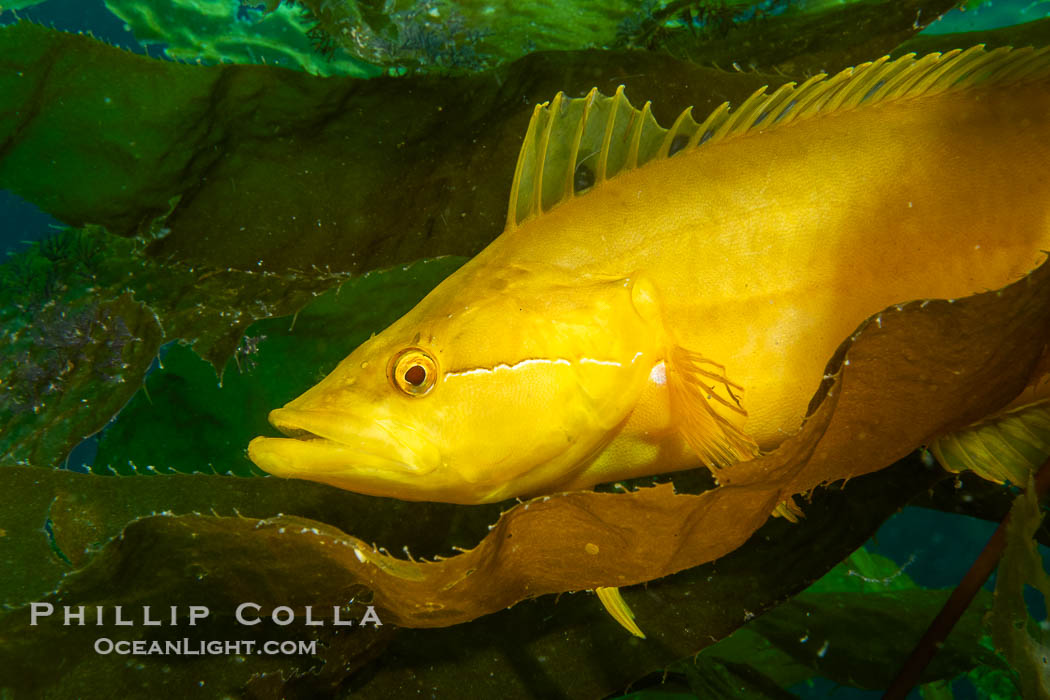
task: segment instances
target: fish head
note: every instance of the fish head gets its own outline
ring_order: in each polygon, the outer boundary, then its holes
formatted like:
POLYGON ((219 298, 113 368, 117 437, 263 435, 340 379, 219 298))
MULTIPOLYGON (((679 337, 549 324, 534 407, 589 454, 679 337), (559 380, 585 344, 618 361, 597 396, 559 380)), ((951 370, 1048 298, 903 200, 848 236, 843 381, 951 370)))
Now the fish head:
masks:
POLYGON ((535 275, 509 273, 489 280, 461 269, 392 326, 360 345, 318 384, 268 417, 286 438, 258 437, 249 445, 249 457, 262 469, 274 475, 315 480, 360 493, 410 500, 480 503, 552 491, 579 471, 608 441, 629 414, 655 360, 656 344, 649 307, 652 286, 629 278, 538 284, 535 275))

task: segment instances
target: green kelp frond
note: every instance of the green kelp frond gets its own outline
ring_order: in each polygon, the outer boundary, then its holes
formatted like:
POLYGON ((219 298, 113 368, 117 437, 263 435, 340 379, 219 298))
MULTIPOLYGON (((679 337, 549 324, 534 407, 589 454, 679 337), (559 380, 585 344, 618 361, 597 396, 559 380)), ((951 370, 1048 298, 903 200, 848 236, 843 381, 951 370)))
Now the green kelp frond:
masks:
MULTIPOLYGON (((822 677, 841 686, 874 690, 884 689, 905 657, 950 595, 950 590, 924 590, 908 577, 896 562, 860 548, 798 596, 766 613, 697 655, 675 663, 663 673, 660 684, 649 687, 654 691, 665 690, 667 683, 687 686, 696 697, 753 698, 790 698, 797 686, 822 677)), ((969 608, 925 674, 920 689, 924 699, 951 698, 950 681, 965 674, 987 685, 1002 678, 1003 664, 994 651, 986 646, 982 618, 992 605, 992 594, 983 591, 969 608)))
MULTIPOLYGON (((347 0, 299 0, 317 23, 311 35, 321 48, 330 52, 340 48, 367 62, 392 69, 395 73, 405 71, 473 72, 491 67, 497 60, 496 47, 513 40, 503 35, 513 23, 512 19, 517 13, 534 13, 533 6, 527 3, 516 4, 512 15, 501 15, 504 9, 489 4, 483 8, 474 7, 468 2, 441 0, 424 0, 413 2, 387 2, 381 9, 377 4, 347 0)), ((560 12, 559 5, 549 5, 540 12, 560 12)), ((528 52, 521 49, 519 56, 528 52)))
POLYGON ((142 45, 162 45, 167 55, 178 60, 195 62, 274 65, 322 76, 339 75, 366 78, 380 74, 380 70, 334 47, 329 51, 318 50, 312 32, 315 22, 307 9, 294 3, 276 3, 267 11, 239 0, 106 0, 107 7, 124 22, 142 45))
MULTIPOLYGON (((305 657, 248 654, 236 662, 217 656, 212 664, 173 664, 165 656, 141 656, 131 671, 120 654, 98 655, 91 650, 99 628, 41 624, 29 630, 25 608, 0 617, 0 658, 23 670, 5 684, 61 697, 112 697, 114 686, 164 681, 162 695, 185 691, 190 696, 202 679, 214 694, 235 693, 256 675, 270 673, 275 689, 261 697, 328 697, 319 684, 344 682, 370 697, 398 697, 405 687, 427 687, 433 697, 456 700, 466 687, 507 698, 530 698, 541 692, 603 698, 651 671, 687 657, 798 591, 868 538, 884 517, 930 483, 930 475, 907 464, 876 475, 853 480, 845 491, 823 491, 815 497, 803 524, 772 523, 748 546, 716 562, 624 592, 644 620, 652 642, 641 644, 618 629, 593 595, 545 596, 466 624, 437 629, 397 629, 394 664, 374 644, 398 619, 345 574, 344 566, 362 559, 380 575, 418 586, 404 572, 476 544, 499 515, 499 505, 468 507, 372 498, 313 483, 271 479, 199 478, 180 475, 138 479, 105 479, 84 475, 23 469, 0 470, 0 488, 23 507, 0 512, 0 525, 16 543, 14 567, 49 554, 38 524, 50 514, 56 542, 80 570, 63 578, 62 591, 48 598, 43 592, 59 580, 61 567, 4 602, 50 600, 61 604, 159 606, 207 605, 212 612, 208 628, 131 626, 121 638, 241 639, 245 629, 230 620, 230 612, 245 599, 258 603, 265 618, 274 605, 293 605, 297 616, 289 635, 269 638, 294 639, 305 630, 333 645, 322 677, 295 675, 310 663, 305 657), (332 627, 332 604, 373 603, 384 627, 332 627), (313 605, 313 620, 325 619, 323 628, 302 625, 303 604, 313 605), (521 663, 541 665, 545 671, 538 691, 536 675, 521 673, 521 663), (397 544, 397 564, 386 566, 390 556, 370 542, 397 544), (55 647, 63 649, 63 674, 54 673, 55 647), (781 550, 799 553, 791 558, 774 556, 781 550), (124 527, 119 522, 154 512, 124 527)), ((456 614, 456 607, 440 608, 455 586, 428 606, 432 615, 456 614)), ((464 570, 466 586, 486 572, 464 570)))
POLYGON ((429 290, 465 262, 463 258, 450 257, 366 273, 320 294, 291 316, 259 320, 243 330, 242 341, 232 359, 226 362, 221 384, 217 382, 215 369, 201 358, 197 346, 176 345, 165 354, 162 367, 148 375, 145 392, 138 393, 102 435, 93 469, 100 474, 150 474, 153 468, 188 473, 231 473, 244 476, 261 473, 245 458, 244 447, 253 436, 268 429, 266 415, 270 406, 281 405, 326 375, 353 348, 412 308, 429 290), (200 424, 211 426, 209 430, 198 430, 200 424), (188 431, 194 434, 192 441, 185 438, 188 431))
POLYGON ((1025 599, 1026 588, 1042 596, 1044 607, 1050 603, 1050 576, 1044 568, 1042 558, 1033 537, 1045 514, 1038 499, 1033 479, 1029 477, 1027 490, 1017 497, 1011 510, 1007 526, 1005 550, 998 568, 994 604, 990 620, 991 634, 996 647, 1004 656, 1017 673, 1020 688, 1024 698, 1050 698, 1050 631, 1046 626, 1046 620, 1036 620, 1030 614, 1025 599))
MULTIPOLYGON (((292 312, 346 276, 323 272, 282 274, 201 267, 152 259, 145 254, 143 241, 112 235, 97 227, 62 230, 0 264, 0 426, 0 458, 16 463, 59 468, 74 446, 106 425, 135 394, 162 344, 179 339, 191 346, 207 376, 200 381, 210 388, 221 381, 221 372, 234 356, 249 372, 259 339, 244 339, 244 331, 254 320, 292 312)), ((231 465, 205 471, 252 473, 249 463, 241 457, 231 465)), ((230 413, 243 416, 244 406, 230 413)), ((161 465, 160 459, 143 463, 161 465)))
MULTIPOLYGON (((728 70, 800 74, 806 76, 819 72, 833 72, 878 56, 877 45, 895 46, 917 34, 956 4, 955 0, 900 0, 892 2, 769 0, 764 2, 692 0, 648 0, 639 4, 619 25, 614 45, 665 52, 679 59, 716 65, 728 70)), ((964 41, 944 48, 973 45, 978 41, 964 41)))
POLYGON ((901 42, 954 5, 954 0, 908 0, 892 3, 780 0, 649 0, 640 3, 623 0, 566 0, 558 2, 528 3, 511 0, 391 0, 382 4, 363 0, 296 0, 310 9, 317 22, 316 33, 327 35, 327 45, 340 47, 367 62, 388 67, 395 71, 470 72, 495 67, 534 52, 618 47, 656 49, 700 63, 770 68, 815 51, 827 52, 825 58, 840 54, 830 64, 814 65, 816 69, 836 69, 872 57, 872 42, 884 41, 889 47, 901 42), (864 43, 869 55, 842 57, 843 52, 864 43))
MULTIPOLYGON (((317 267, 359 272, 441 255, 473 255, 502 231, 508 190, 531 106, 561 91, 580 96, 596 84, 610 91, 620 84, 639 99, 652 98, 660 120, 670 125, 676 113, 692 103, 703 114, 725 100, 739 105, 758 87, 775 81, 759 74, 700 67, 653 52, 564 52, 533 55, 493 73, 435 80, 431 75, 389 80, 326 79, 264 66, 194 66, 149 59, 90 40, 24 22, 0 28, 0 53, 8 58, 0 75, 0 106, 8 116, 0 122, 0 140, 8 144, 0 158, 0 183, 65 223, 98 223, 121 235, 141 235, 142 226, 173 209, 163 224, 169 234, 151 242, 149 255, 223 269, 305 271, 317 267)), ((893 32, 868 40, 855 25, 846 32, 817 34, 834 38, 833 56, 817 67, 831 69, 885 54, 896 46, 893 32), (863 38, 863 53, 850 47, 863 38)), ((715 62, 728 67, 737 54, 728 47, 715 62)))
MULTIPOLYGON (((0 459, 23 464, 59 467, 76 443, 100 429, 131 398, 160 345, 162 330, 153 311, 117 285, 103 293, 99 288, 106 273, 108 249, 99 237, 87 231, 66 229, 34 245, 0 265, 0 437, 0 459)), ((133 247, 133 241, 119 240, 126 247, 133 247)))
POLYGON ((0 11, 16 10, 23 9, 40 4, 46 0, 3 0, 0 4, 0 11))

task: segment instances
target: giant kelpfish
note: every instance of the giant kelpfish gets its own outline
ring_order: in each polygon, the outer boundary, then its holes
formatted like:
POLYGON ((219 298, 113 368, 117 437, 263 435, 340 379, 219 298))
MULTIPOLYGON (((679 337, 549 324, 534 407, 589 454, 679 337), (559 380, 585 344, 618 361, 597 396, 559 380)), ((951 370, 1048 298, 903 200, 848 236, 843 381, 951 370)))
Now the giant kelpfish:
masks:
MULTIPOLYGON (((687 109, 667 130, 622 94, 556 98, 535 108, 514 173, 505 232, 392 325, 359 346, 318 384, 268 417, 287 438, 258 437, 249 446, 249 458, 270 474, 315 480, 370 495, 471 504, 589 487, 602 482, 709 465, 724 467, 767 451, 798 431, 835 349, 867 318, 892 305, 916 299, 952 299, 1003 287, 1039 266, 1050 247, 1050 49, 975 48, 878 61, 753 94, 736 109, 721 105, 699 124, 687 109)), ((949 467, 975 466, 988 478, 1026 483, 1023 470, 1050 451, 1050 385, 1044 371, 1009 413, 933 442, 934 451, 949 467)))

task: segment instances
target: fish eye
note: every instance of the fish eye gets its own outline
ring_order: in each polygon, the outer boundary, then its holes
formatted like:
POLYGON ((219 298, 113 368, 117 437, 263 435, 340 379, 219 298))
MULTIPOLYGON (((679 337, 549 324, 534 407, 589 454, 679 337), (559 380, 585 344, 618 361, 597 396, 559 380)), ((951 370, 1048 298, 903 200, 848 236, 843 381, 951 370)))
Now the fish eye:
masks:
POLYGON ((397 389, 410 396, 422 396, 428 393, 436 383, 438 372, 437 364, 433 357, 422 349, 411 347, 402 350, 394 356, 391 362, 389 375, 392 383, 397 389))

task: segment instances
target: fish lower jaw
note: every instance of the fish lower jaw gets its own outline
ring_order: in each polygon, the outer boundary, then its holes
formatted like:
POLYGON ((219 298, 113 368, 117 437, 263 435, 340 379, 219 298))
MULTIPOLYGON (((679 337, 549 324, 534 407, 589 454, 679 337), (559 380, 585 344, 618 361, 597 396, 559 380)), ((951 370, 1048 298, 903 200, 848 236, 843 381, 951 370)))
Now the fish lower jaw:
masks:
POLYGON ((457 477, 451 477, 440 470, 422 469, 373 455, 354 451, 334 441, 319 438, 304 441, 288 438, 257 437, 248 444, 248 456, 262 470, 276 477, 303 479, 323 483, 344 490, 372 496, 386 497, 409 501, 432 501, 473 505, 503 500, 503 496, 495 497, 490 489, 479 489, 457 477))
POLYGON ((275 476, 323 480, 328 476, 339 474, 357 474, 367 478, 385 478, 414 477, 426 473, 430 470, 393 458, 373 453, 329 439, 312 434, 303 438, 291 438, 256 437, 248 445, 248 456, 258 467, 275 476))
POLYGON ((353 416, 318 410, 307 410, 286 407, 269 412, 269 422, 283 434, 286 438, 267 438, 253 449, 254 441, 249 447, 249 456, 255 461, 253 454, 273 466, 273 470, 256 461, 261 468, 277 475, 312 479, 311 473, 335 474, 341 472, 347 474, 361 473, 367 478, 381 478, 385 473, 395 480, 402 476, 422 476, 440 467, 441 453, 424 440, 413 446, 401 444, 378 421, 363 421, 353 416))

